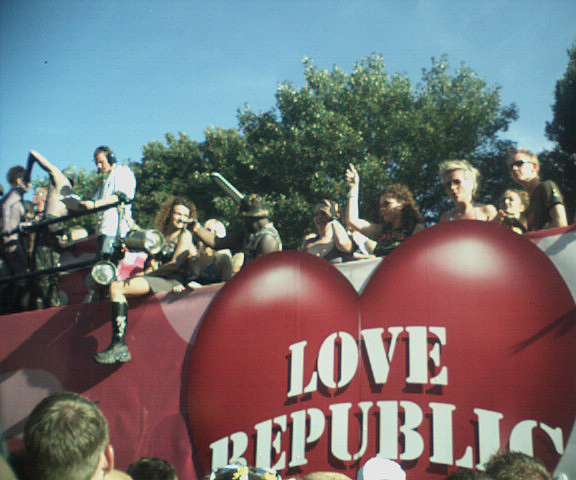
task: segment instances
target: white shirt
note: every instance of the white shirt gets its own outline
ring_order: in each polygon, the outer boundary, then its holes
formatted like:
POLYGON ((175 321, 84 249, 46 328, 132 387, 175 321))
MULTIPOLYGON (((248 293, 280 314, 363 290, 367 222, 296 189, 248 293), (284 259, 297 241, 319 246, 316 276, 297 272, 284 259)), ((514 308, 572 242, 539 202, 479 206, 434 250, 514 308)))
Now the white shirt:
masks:
MULTIPOLYGON (((131 200, 135 197, 136 181, 134 174, 128 166, 116 164, 106 179, 96 199, 101 200, 109 199, 118 192, 122 192, 131 200)), ((100 234, 108 236, 116 236, 118 230, 119 214, 120 207, 105 210, 102 214, 99 230, 100 234)), ((131 213, 131 205, 125 205, 122 221, 120 225, 119 232, 120 237, 124 237, 134 224, 131 213)))
MULTIPOLYGON (((19 225, 25 212, 22 201, 22 194, 18 189, 13 189, 3 198, 2 207, 2 231, 7 232, 16 229, 19 225)), ((18 234, 16 233, 10 236, 3 236, 4 242, 7 243, 10 241, 18 239, 18 234)))

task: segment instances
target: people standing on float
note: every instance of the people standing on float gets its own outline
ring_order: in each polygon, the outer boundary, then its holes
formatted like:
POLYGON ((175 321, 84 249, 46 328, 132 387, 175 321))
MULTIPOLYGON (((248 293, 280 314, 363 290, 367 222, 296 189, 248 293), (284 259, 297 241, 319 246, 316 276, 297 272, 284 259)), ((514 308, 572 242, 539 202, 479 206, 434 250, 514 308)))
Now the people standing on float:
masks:
POLYGON ((497 215, 497 211, 494 205, 478 203, 475 200, 479 185, 480 171, 466 160, 448 160, 440 164, 439 169, 439 175, 446 192, 450 197, 454 204, 454 208, 442 214, 440 218, 440 222, 460 220, 470 220, 491 221, 495 219, 497 215))
POLYGON ((534 231, 548 228, 563 227, 568 225, 563 196, 555 182, 549 180, 541 181, 540 176, 540 163, 537 155, 526 149, 518 149, 511 154, 507 161, 512 179, 522 187, 530 195, 529 204, 526 214, 528 231, 534 231))
MULTIPOLYGON (((118 165, 116 157, 109 146, 99 146, 94 153, 94 159, 98 172, 106 176, 94 200, 82 202, 87 209, 93 209, 123 201, 128 202, 134 199, 136 188, 136 179, 131 169, 126 165, 118 165)), ((119 239, 124 238, 134 224, 129 203, 121 203, 118 207, 106 209, 102 214, 98 230, 100 237, 100 254, 105 257, 113 254, 119 239)))
MULTIPOLYGON (((49 174, 49 185, 44 206, 37 216, 36 221, 51 220, 67 216, 70 212, 79 210, 83 208, 79 197, 73 194, 73 187, 74 179, 68 177, 45 157, 35 150, 31 150, 28 159, 28 171, 31 171, 36 163, 49 174)), ((63 236, 65 227, 63 223, 57 222, 40 228, 35 233, 31 261, 35 270, 51 269, 58 266, 60 262, 60 245, 59 238, 63 236)), ((63 303, 58 286, 58 274, 54 274, 46 276, 36 277, 36 292, 41 307, 59 306, 63 303)))
POLYGON ((365 246, 368 252, 377 256, 381 256, 389 254, 407 238, 425 228, 424 221, 414 197, 409 188, 402 184, 391 184, 382 191, 379 198, 379 206, 380 222, 373 223, 359 217, 358 203, 360 179, 359 175, 354 165, 350 164, 346 172, 346 180, 349 186, 348 203, 346 222, 348 227, 353 231, 359 232, 370 239, 365 246))

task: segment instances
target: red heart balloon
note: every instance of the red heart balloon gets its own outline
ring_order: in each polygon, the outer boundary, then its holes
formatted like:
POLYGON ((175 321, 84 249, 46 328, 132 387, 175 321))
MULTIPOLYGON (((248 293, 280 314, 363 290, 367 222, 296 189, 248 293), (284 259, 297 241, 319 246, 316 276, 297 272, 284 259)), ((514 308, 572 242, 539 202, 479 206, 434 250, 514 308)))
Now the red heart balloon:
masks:
POLYGON ((276 467, 286 474, 334 469, 350 474, 375 453, 401 462, 413 478, 440 478, 454 465, 470 467, 483 463, 500 445, 535 453, 552 468, 560 458, 574 420, 576 379, 572 371, 576 349, 575 305, 566 285, 549 259, 529 241, 496 225, 467 221, 439 225, 413 237, 382 262, 361 297, 330 264, 306 254, 291 252, 264 256, 227 284, 209 307, 189 359, 187 394, 188 416, 199 476, 240 456, 253 465, 276 467))

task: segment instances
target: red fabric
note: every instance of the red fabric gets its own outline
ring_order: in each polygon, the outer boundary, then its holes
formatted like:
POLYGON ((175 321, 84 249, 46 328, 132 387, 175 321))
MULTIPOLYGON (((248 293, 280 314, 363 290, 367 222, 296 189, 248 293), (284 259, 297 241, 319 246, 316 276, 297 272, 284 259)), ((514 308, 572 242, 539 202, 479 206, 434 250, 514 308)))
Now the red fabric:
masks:
MULTIPOLYGON (((573 421, 576 390, 573 368, 576 345, 574 302, 561 276, 545 255, 524 238, 493 225, 476 222, 457 222, 432 228, 413 237, 381 263, 361 297, 332 266, 316 258, 294 253, 273 254, 257 261, 226 285, 212 304, 219 285, 184 294, 150 297, 131 304, 127 339, 134 361, 117 367, 94 364, 91 356, 108 345, 111 333, 109 304, 78 305, 0 317, 0 419, 12 447, 18 447, 26 416, 39 400, 53 391, 72 390, 99 402, 108 420, 120 469, 142 456, 159 456, 175 464, 181 478, 196 480, 195 461, 201 475, 209 469, 209 443, 237 431, 253 432, 256 423, 312 406, 325 410, 331 404, 350 401, 356 414, 358 401, 403 400, 416 402, 428 416, 428 402, 455 403, 455 458, 463 454, 466 445, 475 449, 473 407, 502 411, 501 434, 504 443, 514 422, 531 418, 565 429, 565 444, 573 421), (315 359, 322 341, 332 332, 343 331, 358 339, 361 329, 434 325, 446 327, 448 342, 442 349, 442 364, 449 368, 449 381, 446 387, 406 385, 407 341, 405 334, 398 345, 387 385, 378 387, 369 378, 366 354, 361 354, 359 370, 350 384, 340 390, 326 389, 292 399, 287 399, 289 345, 301 340, 308 341, 304 376, 307 382, 316 366, 315 359)), ((301 470, 337 469, 351 475, 374 452, 377 430, 372 416, 370 445, 361 461, 341 464, 328 457, 329 431, 308 451, 310 463, 301 470)), ((409 478, 442 478, 450 468, 428 462, 431 432, 427 416, 422 427, 426 451, 418 461, 404 463, 409 478)), ((552 468, 559 459, 545 435, 536 435, 537 452, 552 468)), ((357 450, 358 424, 350 420, 350 451, 357 450)), ((283 433, 283 449, 289 444, 289 433, 283 433)), ((253 463, 253 448, 246 454, 253 463)))

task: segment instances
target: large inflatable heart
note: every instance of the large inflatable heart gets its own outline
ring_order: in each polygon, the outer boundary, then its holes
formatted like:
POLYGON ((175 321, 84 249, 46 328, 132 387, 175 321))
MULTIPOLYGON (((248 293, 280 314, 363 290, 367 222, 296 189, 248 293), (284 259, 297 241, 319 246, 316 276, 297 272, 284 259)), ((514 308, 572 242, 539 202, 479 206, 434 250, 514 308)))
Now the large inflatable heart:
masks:
POLYGON ((361 297, 329 263, 297 252, 268 255, 253 264, 225 286, 208 310, 189 358, 187 394, 188 415, 199 477, 214 468, 236 460, 282 470, 285 475, 322 470, 338 470, 353 476, 358 466, 375 453, 399 461, 409 472, 409 478, 441 478, 453 466, 473 467, 481 464, 501 446, 536 454, 552 468, 561 457, 573 424, 576 401, 576 377, 573 372, 576 348, 575 304, 554 265, 531 242, 496 225, 470 221, 440 225, 413 237, 382 262, 361 297))

